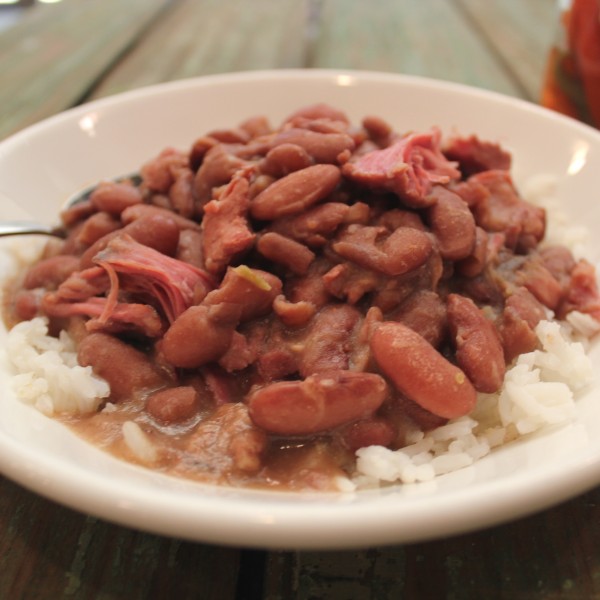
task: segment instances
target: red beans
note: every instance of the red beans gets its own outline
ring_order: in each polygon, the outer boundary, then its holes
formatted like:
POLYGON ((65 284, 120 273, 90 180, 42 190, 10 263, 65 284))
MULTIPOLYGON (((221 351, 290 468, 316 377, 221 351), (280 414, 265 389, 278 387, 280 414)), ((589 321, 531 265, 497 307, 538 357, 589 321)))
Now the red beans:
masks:
POLYGON ((288 174, 311 166, 312 160, 309 154, 302 146, 292 143, 284 143, 276 146, 268 152, 261 166, 262 173, 276 177, 280 177, 288 174))
POLYGON ((342 177, 338 168, 332 165, 319 164, 296 171, 276 181, 252 200, 250 207, 250 212, 254 218, 262 220, 271 220, 301 212, 323 199, 333 192, 342 177))
POLYGON ((376 327, 371 337, 370 345, 375 359, 383 374, 390 379, 398 391, 430 412, 445 418, 454 418, 468 414, 474 408, 477 397, 475 389, 463 371, 448 361, 420 335, 401 323, 385 322, 376 327))
POLYGON ((137 242, 155 249, 164 254, 172 256, 176 253, 179 239, 179 228, 173 218, 159 214, 152 214, 135 220, 121 229, 112 232, 99 239, 84 252, 80 260, 81 269, 92 266, 94 257, 109 244, 113 238, 123 233, 130 235, 137 242))
POLYGON ((55 288, 67 278, 72 273, 78 270, 79 261, 76 257, 69 255, 58 255, 43 260, 32 266, 27 272, 24 279, 23 286, 26 289, 32 289, 40 287, 55 288))
POLYGON ((481 392, 492 393, 497 391, 501 387, 505 372, 505 366, 503 350, 498 333, 492 321, 488 320, 471 299, 457 294, 450 294, 448 298, 448 321, 453 340, 456 346, 456 358, 458 363, 468 376, 476 389, 481 392))
POLYGON ((91 366, 94 372, 109 383, 111 391, 111 400, 118 401, 130 399, 143 390, 151 390, 163 387, 167 378, 157 367, 149 356, 130 345, 110 335, 102 333, 92 333, 84 338, 79 345, 78 354, 78 361, 83 366, 91 366))
POLYGON ((167 331, 161 343, 160 348, 167 362, 176 367, 187 368, 196 368, 219 359, 225 353, 229 346, 237 319, 221 320, 218 315, 213 315, 207 306, 192 306, 177 318, 167 331))
POLYGON ((90 196, 90 200, 97 209, 117 216, 121 214, 127 207, 141 203, 143 199, 139 188, 127 183, 109 182, 104 182, 95 188, 90 196))
POLYGON ((475 221, 473 216, 466 203, 456 194, 441 186, 434 186, 431 196, 437 200, 427 211, 432 231, 437 240, 440 253, 443 258, 449 260, 458 260, 466 258, 472 253, 475 243, 476 236, 475 221))
POLYGON ((372 415, 381 405, 387 394, 386 382, 378 375, 370 373, 361 373, 341 370, 309 376, 304 381, 284 381, 275 383, 259 389, 246 398, 250 415, 253 421, 268 432, 283 435, 307 435, 323 431, 372 415))
POLYGON ((378 228, 372 227, 351 226, 332 247, 340 255, 366 268, 375 270, 389 276, 398 276, 416 269, 425 263, 434 248, 431 238, 425 233, 411 227, 398 227, 393 233, 386 237, 380 245, 376 243, 380 232, 378 228))
POLYGON ((191 386, 181 386, 177 387, 169 388, 155 392, 149 396, 146 402, 146 410, 153 418, 162 423, 167 424, 175 423, 184 421, 190 418, 196 413, 198 406, 197 391, 191 386))
POLYGON ((315 254, 305 246, 294 240, 285 237, 275 232, 268 232, 259 238, 257 245, 257 250, 264 256, 274 262, 280 264, 288 269, 293 273, 301 275, 306 273, 311 263, 315 259, 315 254))
POLYGON ((318 163, 323 163, 336 164, 339 160, 340 155, 344 152, 353 150, 355 145, 354 140, 348 134, 342 133, 321 133, 304 129, 296 128, 292 128, 284 131, 277 135, 274 144, 292 144, 303 149, 309 157, 313 159, 318 163))

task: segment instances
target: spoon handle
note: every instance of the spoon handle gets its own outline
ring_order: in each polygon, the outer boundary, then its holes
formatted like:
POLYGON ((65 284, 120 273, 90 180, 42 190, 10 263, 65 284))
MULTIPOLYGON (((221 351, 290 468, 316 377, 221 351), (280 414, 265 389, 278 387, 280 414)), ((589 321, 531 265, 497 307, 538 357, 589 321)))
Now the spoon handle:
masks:
POLYGON ((51 226, 47 226, 35 221, 19 220, 7 221, 0 222, 0 237, 15 235, 32 234, 53 235, 53 236, 64 237, 60 230, 51 226))

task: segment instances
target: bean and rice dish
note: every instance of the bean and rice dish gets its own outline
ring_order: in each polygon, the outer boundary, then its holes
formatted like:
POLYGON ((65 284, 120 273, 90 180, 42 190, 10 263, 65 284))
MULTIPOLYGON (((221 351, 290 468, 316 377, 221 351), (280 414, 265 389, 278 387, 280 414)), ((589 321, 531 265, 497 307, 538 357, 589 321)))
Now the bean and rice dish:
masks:
POLYGON ((511 154, 499 144, 470 135, 443 136, 441 131, 399 132, 378 116, 367 116, 355 125, 337 108, 318 104, 301 108, 274 128, 265 117, 253 117, 233 128, 209 130, 184 151, 169 147, 141 167, 139 179, 100 182, 88 198, 61 213, 64 238, 46 242, 39 258, 5 286, 4 312, 9 334, 6 348, 15 372, 13 383, 18 396, 114 455, 170 475, 226 485, 298 490, 347 490, 390 482, 416 483, 471 464, 497 446, 573 416, 574 395, 592 381, 592 370, 584 347, 600 326, 600 303, 593 264, 547 236, 549 217, 543 205, 525 200, 511 177, 511 154))

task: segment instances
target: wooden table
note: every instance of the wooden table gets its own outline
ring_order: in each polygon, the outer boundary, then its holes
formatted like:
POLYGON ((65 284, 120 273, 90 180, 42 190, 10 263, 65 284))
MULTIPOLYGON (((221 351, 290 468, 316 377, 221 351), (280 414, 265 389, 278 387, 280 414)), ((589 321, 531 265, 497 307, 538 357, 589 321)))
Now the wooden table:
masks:
MULTIPOLYGON (((61 4, 39 5, 26 9, 20 22, 0 34, 0 138, 80 102, 148 84, 217 72, 273 68, 326 67, 367 69, 416 74, 461 82, 537 101, 547 52, 555 31, 556 17, 554 0, 164 0, 64 0, 61 4)), ((35 598, 173 598, 286 600, 291 599, 438 599, 585 599, 600 598, 600 488, 533 517, 482 531, 431 542, 356 551, 316 552, 269 552, 203 545, 152 535, 109 524, 56 505, 0 477, 0 599, 35 598)))

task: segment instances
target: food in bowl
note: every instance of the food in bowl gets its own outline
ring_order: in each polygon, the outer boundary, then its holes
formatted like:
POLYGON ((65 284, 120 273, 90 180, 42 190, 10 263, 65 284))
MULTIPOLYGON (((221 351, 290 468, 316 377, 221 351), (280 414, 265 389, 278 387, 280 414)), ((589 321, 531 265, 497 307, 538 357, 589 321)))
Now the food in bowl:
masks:
POLYGON ((66 240, 48 243, 41 258, 7 289, 6 321, 13 326, 8 342, 19 395, 115 455, 172 475, 230 485, 298 489, 348 489, 390 481, 420 481, 471 464, 495 446, 570 416, 574 391, 591 380, 591 367, 581 343, 571 338, 597 332, 600 306, 593 266, 564 246, 545 243, 546 210, 523 199, 512 180, 510 152, 474 135, 443 138, 441 131, 397 132, 383 119, 368 115, 356 126, 338 109, 320 103, 299 109, 274 128, 265 117, 253 117, 233 128, 210 131, 185 151, 169 148, 141 167, 141 181, 102 182, 87 200, 62 212, 66 240))

